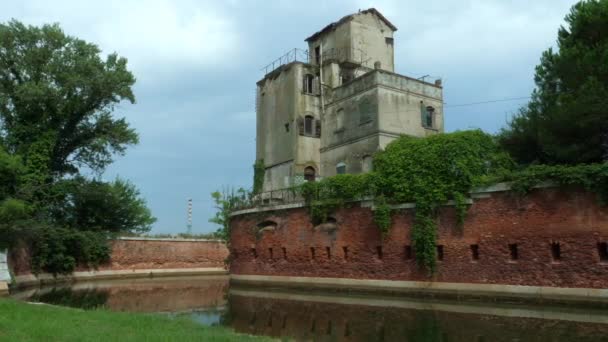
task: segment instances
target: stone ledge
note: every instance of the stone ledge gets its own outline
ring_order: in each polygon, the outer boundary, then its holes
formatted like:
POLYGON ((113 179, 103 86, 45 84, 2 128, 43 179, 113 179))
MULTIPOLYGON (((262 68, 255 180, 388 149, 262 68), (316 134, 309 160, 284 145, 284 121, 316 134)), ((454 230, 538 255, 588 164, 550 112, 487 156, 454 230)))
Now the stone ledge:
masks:
POLYGON ((190 276, 211 275, 227 275, 228 271, 223 268, 185 268, 183 269, 150 269, 128 270, 113 270, 91 271, 79 271, 67 276, 53 276, 52 274, 44 273, 37 276, 32 274, 20 275, 15 277, 15 284, 19 287, 36 286, 45 284, 67 282, 72 282, 90 280, 130 279, 137 278, 170 277, 190 276))
POLYGON ((487 300, 535 302, 565 304, 575 303, 592 306, 608 307, 608 289, 576 288, 569 288, 513 285, 464 283, 430 282, 335 278, 272 276, 248 275, 233 275, 229 276, 232 284, 269 285, 288 288, 330 290, 339 292, 360 293, 377 293, 429 297, 454 298, 482 298, 487 300))
POLYGON ((0 297, 7 296, 8 296, 9 292, 8 290, 8 286, 7 282, 1 281, 0 282, 0 297))
MULTIPOLYGON (((270 205, 268 206, 260 206, 252 208, 239 210, 230 213, 230 217, 240 216, 241 215, 261 212, 283 210, 307 207, 304 202, 294 202, 296 203, 270 205)), ((473 204, 473 199, 478 198, 485 198, 489 197, 489 194, 497 192, 505 192, 511 190, 511 185, 508 183, 498 183, 493 185, 485 187, 480 187, 472 189, 470 193, 471 197, 466 199, 466 204, 473 204)), ((391 209, 408 209, 415 208, 415 203, 402 203, 395 205, 391 205, 391 209)), ((373 208, 373 199, 369 198, 363 198, 360 200, 351 202, 361 202, 361 207, 369 207, 373 208)), ((550 182, 549 182, 545 182, 533 187, 534 188, 544 188, 553 187, 556 185, 550 182)), ((451 206, 455 205, 455 201, 451 200, 444 205, 451 206)))

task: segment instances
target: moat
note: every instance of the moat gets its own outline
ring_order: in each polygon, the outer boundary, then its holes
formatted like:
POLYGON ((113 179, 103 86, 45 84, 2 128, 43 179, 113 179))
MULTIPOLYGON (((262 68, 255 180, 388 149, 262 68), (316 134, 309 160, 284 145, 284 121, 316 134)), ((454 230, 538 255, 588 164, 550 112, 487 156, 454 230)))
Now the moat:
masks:
POLYGON ((105 308, 112 311, 145 312, 172 315, 184 315, 203 325, 226 325, 241 333, 270 336, 290 340, 341 341, 566 341, 608 341, 608 310, 568 307, 549 307, 537 305, 451 301, 419 300, 399 297, 355 296, 332 293, 292 291, 254 287, 230 287, 226 276, 193 278, 151 279, 81 283, 15 291, 11 295, 17 299, 86 309, 105 308))

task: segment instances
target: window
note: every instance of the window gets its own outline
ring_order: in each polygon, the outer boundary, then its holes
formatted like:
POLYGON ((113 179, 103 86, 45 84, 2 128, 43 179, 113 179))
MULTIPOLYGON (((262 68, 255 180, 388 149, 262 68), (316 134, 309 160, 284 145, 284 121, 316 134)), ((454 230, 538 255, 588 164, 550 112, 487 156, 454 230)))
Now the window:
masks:
POLYGON ((318 47, 315 47, 315 60, 316 64, 320 64, 321 60, 320 46, 316 46, 318 47))
POLYGON ((274 259, 273 254, 273 248, 268 248, 269 254, 269 259, 273 260, 274 259))
POLYGON ((376 247, 377 257, 378 259, 382 259, 383 257, 383 255, 382 246, 378 246, 376 247))
POLYGON ((314 247, 310 247, 311 257, 312 260, 315 260, 315 249, 314 247))
POLYGON ((257 252, 255 248, 251 248, 251 253, 254 259, 258 258, 257 257, 257 252))
POLYGON ((561 247, 559 242, 552 242, 551 244, 551 248, 552 260, 555 261, 560 261, 561 259, 561 247))
POLYGON ((344 128, 344 110, 341 108, 337 110, 336 115, 336 130, 339 131, 343 130, 344 128))
POLYGON ((438 245, 436 246, 437 252, 437 260, 439 261, 443 261, 444 257, 444 246, 442 245, 438 245))
POLYGON ((347 246, 343 246, 343 252, 344 260, 348 260, 348 248, 347 246))
POLYGON ((608 243, 604 242, 602 242, 597 244, 599 257, 600 257, 600 261, 605 262, 607 262, 608 260, 608 243))
POLYGON ((326 255, 327 259, 331 259, 331 249, 330 247, 326 247, 326 255))
POLYGON ((426 128, 434 128, 434 117, 435 111, 434 107, 430 106, 425 106, 423 102, 422 101, 420 102, 421 106, 421 118, 422 126, 426 128))
POLYGON ((364 124, 372 121, 372 113, 374 110, 373 105, 371 101, 367 96, 360 101, 358 106, 359 114, 359 118, 360 124, 364 124))
POLYGON ((518 245, 516 244, 509 244, 508 246, 511 260, 518 260, 519 255, 518 254, 518 245))
POLYGON ((308 114, 305 118, 304 123, 304 131, 305 135, 312 135, 313 133, 313 129, 314 117, 309 115, 308 114))
POLYGON ((309 166, 304 169, 304 179, 309 182, 315 181, 316 177, 316 172, 314 168, 310 166, 309 166))
POLYGON ((386 44, 391 45, 395 44, 394 43, 394 38, 390 37, 385 37, 385 40, 386 44))
POLYGON ((282 247, 283 259, 287 259, 287 251, 285 247, 282 247))
POLYGON ((373 167, 373 161, 371 156, 367 155, 362 158, 362 172, 367 173, 367 172, 371 172, 373 167))
POLYGON ((304 74, 303 85, 303 92, 309 94, 314 94, 314 83, 315 77, 311 74, 306 74, 305 76, 304 74))
POLYGON ((471 254, 471 258, 474 262, 475 261, 479 260, 479 246, 476 244, 472 244, 474 245, 470 245, 471 254))
POLYGON ((336 173, 339 174, 345 174, 346 172, 346 164, 342 162, 341 162, 337 164, 336 169, 336 173))
POLYGON ((412 258, 412 249, 410 245, 406 245, 404 248, 404 258, 407 260, 411 260, 412 258))

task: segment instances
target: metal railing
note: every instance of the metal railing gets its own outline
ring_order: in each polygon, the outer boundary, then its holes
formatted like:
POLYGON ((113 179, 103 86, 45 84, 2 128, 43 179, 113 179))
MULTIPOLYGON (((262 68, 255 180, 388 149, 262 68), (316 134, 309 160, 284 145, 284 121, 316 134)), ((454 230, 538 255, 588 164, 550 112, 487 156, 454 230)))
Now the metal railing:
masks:
POLYGON ((296 48, 294 48, 262 68, 260 69, 266 74, 270 73, 278 68, 283 65, 297 61, 306 63, 310 63, 312 59, 307 50, 303 50, 296 48))
MULTIPOLYGON (((362 65, 370 67, 368 64, 368 59, 365 51, 357 48, 331 48, 323 51, 322 57, 324 61, 329 60, 334 60, 340 62, 350 62, 350 63, 362 65)), ((310 64, 314 62, 317 63, 316 59, 321 57, 315 55, 307 50, 305 50, 294 48, 260 69, 266 74, 270 73, 283 65, 297 61, 310 64)))
POLYGON ((242 196, 235 201, 233 205, 233 210, 241 210, 262 207, 274 206, 284 204, 301 203, 305 201, 304 197, 301 195, 298 187, 293 187, 291 188, 287 188, 258 193, 259 194, 250 194, 247 196, 242 196))

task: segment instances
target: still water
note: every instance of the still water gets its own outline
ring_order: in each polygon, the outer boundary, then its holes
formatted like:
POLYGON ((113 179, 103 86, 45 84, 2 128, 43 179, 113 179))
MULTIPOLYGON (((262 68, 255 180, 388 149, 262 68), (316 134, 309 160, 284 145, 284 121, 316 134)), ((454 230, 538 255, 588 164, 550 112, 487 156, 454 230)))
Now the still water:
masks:
POLYGON ((492 305, 468 302, 430 301, 391 297, 352 296, 324 293, 289 292, 279 289, 230 287, 226 276, 170 279, 153 279, 80 283, 69 286, 49 287, 19 291, 11 295, 19 299, 87 309, 102 307, 115 311, 150 312, 171 315, 184 315, 203 325, 226 325, 241 333, 271 336, 289 340, 326 341, 411 341, 436 342, 459 341, 465 342, 498 341, 608 341, 608 310, 497 304, 492 305))

